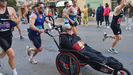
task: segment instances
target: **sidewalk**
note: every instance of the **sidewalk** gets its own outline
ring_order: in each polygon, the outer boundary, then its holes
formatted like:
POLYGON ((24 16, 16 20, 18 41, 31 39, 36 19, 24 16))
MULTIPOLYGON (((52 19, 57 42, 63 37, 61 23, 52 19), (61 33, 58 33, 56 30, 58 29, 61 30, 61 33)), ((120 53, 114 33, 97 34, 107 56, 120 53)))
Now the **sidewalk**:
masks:
MULTIPOLYGON (((88 25, 97 25, 97 22, 90 22, 89 20, 88 25)), ((60 24, 64 24, 64 22, 59 22, 55 21, 55 23, 60 24)), ((125 25, 125 22, 121 22, 121 25, 125 25)), ((105 25, 105 22, 102 22, 102 25, 105 25)), ((133 25, 133 22, 131 22, 131 25, 133 25)), ((81 26, 83 23, 84 22, 81 22, 81 26)))

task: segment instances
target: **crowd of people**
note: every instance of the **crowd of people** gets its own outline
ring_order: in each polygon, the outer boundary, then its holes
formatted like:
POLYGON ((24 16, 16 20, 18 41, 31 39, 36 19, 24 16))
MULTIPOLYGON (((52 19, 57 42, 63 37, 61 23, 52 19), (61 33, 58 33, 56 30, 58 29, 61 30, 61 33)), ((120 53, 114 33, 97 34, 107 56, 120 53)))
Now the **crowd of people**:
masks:
MULTIPOLYGON (((25 37, 22 37, 21 32, 19 25, 18 25, 20 21, 16 14, 15 15, 15 11, 13 7, 7 7, 7 1, 9 0, 0 0, 0 27, 1 25, 0 32, 0 45, 2 48, 3 49, 1 53, 0 54, 0 67, 2 67, 1 64, 1 59, 5 57, 5 55, 8 55, 9 63, 10 66, 12 70, 13 75, 18 75, 16 70, 15 61, 15 54, 11 46, 12 42, 12 34, 14 26, 15 26, 18 28, 20 35, 20 39, 22 39, 25 37)), ((43 20, 45 20, 45 22, 50 23, 52 26, 53 24, 50 18, 49 19, 45 18, 44 11, 44 3, 40 2, 39 1, 32 9, 31 7, 23 14, 23 18, 27 20, 30 25, 29 26, 28 32, 28 36, 30 40, 35 47, 36 48, 30 48, 28 45, 26 48, 26 52, 29 57, 30 55, 29 61, 34 64, 37 64, 37 61, 34 60, 34 58, 37 54, 43 50, 43 48, 41 44, 41 33, 45 32, 44 31, 43 27, 42 29, 43 20), (35 12, 31 12, 31 9, 35 10, 33 11, 35 12), (32 53, 33 51, 33 55, 32 53)), ((111 28, 114 34, 115 35, 112 35, 105 33, 104 32, 103 41, 109 37, 114 39, 113 43, 111 47, 108 51, 111 53, 118 53, 118 52, 114 50, 114 46, 116 45, 118 41, 122 39, 122 32, 120 26, 120 24, 122 20, 123 14, 124 14, 122 9, 124 8, 125 12, 126 24, 126 29, 131 29, 131 23, 132 13, 131 13, 133 8, 129 2, 127 6, 125 0, 117 0, 119 5, 114 9, 113 19, 112 20, 111 24, 111 28)), ((74 36, 77 36, 78 34, 78 24, 80 25, 81 25, 81 17, 83 21, 83 25, 88 25, 88 9, 85 4, 84 6, 84 10, 82 12, 78 6, 77 8, 77 0, 72 0, 73 5, 71 7, 68 2, 64 2, 65 8, 63 9, 63 13, 62 17, 64 18, 64 24, 70 24, 67 26, 69 26, 67 30, 63 30, 66 31, 68 32, 66 33, 72 34, 73 32, 74 36), (83 13, 83 17, 82 18, 81 13, 83 13), (78 21, 78 23, 76 22, 78 21)), ((110 9, 108 3, 105 4, 105 10, 101 3, 96 12, 97 27, 100 27, 105 18, 106 23, 105 27, 109 28, 110 26, 109 27, 110 22, 109 21, 109 17, 110 9), (99 26, 99 22, 100 20, 100 24, 99 26)), ((93 12, 93 18, 95 14, 95 7, 92 12, 93 12)), ((49 11, 47 15, 53 16, 49 11)), ((58 14, 58 13, 56 12, 55 13, 56 19, 58 14)), ((59 26, 59 24, 55 24, 55 26, 59 26)))

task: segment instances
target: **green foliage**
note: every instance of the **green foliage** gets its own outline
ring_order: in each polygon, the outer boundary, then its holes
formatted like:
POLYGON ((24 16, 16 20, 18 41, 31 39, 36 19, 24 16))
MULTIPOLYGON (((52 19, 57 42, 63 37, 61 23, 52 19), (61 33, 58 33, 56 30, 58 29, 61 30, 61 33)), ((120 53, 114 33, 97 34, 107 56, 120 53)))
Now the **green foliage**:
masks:
POLYGON ((88 15, 91 16, 92 12, 92 8, 91 8, 89 3, 87 4, 88 10, 88 15))
POLYGON ((59 12, 59 18, 62 18, 63 9, 66 7, 60 7, 58 8, 59 12))
POLYGON ((7 5, 7 6, 12 7, 15 9, 16 12, 18 10, 18 8, 16 0, 8 0, 7 5))

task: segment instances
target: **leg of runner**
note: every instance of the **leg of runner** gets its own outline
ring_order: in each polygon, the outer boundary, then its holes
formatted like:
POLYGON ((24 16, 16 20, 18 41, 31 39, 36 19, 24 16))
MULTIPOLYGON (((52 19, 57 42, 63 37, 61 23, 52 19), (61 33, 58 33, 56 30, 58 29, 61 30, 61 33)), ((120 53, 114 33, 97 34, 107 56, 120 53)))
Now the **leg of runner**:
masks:
POLYGON ((6 54, 3 49, 2 52, 0 54, 0 68, 4 69, 3 68, 2 63, 2 58, 4 58, 6 54))
POLYGON ((12 48, 10 48, 6 51, 6 55, 7 54, 9 58, 8 62, 13 72, 13 75, 17 75, 16 67, 15 62, 15 54, 12 48))
POLYGON ((31 48, 27 46, 26 49, 28 55, 31 56, 29 60, 31 63, 36 64, 37 64, 37 60, 36 62, 33 58, 39 53, 37 52, 41 52, 43 50, 42 45, 39 49, 35 48, 31 48), (35 53, 31 54, 31 52, 32 51, 35 53))
POLYGON ((112 46, 108 51, 111 53, 115 53, 113 54, 119 53, 113 49, 115 45, 116 45, 118 41, 122 39, 122 35, 120 33, 119 35, 115 35, 115 38, 113 42, 112 46))
POLYGON ((17 30, 18 29, 20 37, 20 39, 24 39, 24 37, 22 37, 21 32, 19 25, 16 25, 17 30))

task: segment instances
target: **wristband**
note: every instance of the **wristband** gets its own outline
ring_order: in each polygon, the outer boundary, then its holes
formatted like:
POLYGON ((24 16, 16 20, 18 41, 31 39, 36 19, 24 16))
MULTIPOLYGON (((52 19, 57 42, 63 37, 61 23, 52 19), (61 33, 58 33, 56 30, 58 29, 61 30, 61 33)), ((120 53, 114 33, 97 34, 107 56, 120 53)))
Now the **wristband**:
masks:
POLYGON ((39 33, 42 33, 41 29, 40 31, 39 29, 39 33))

